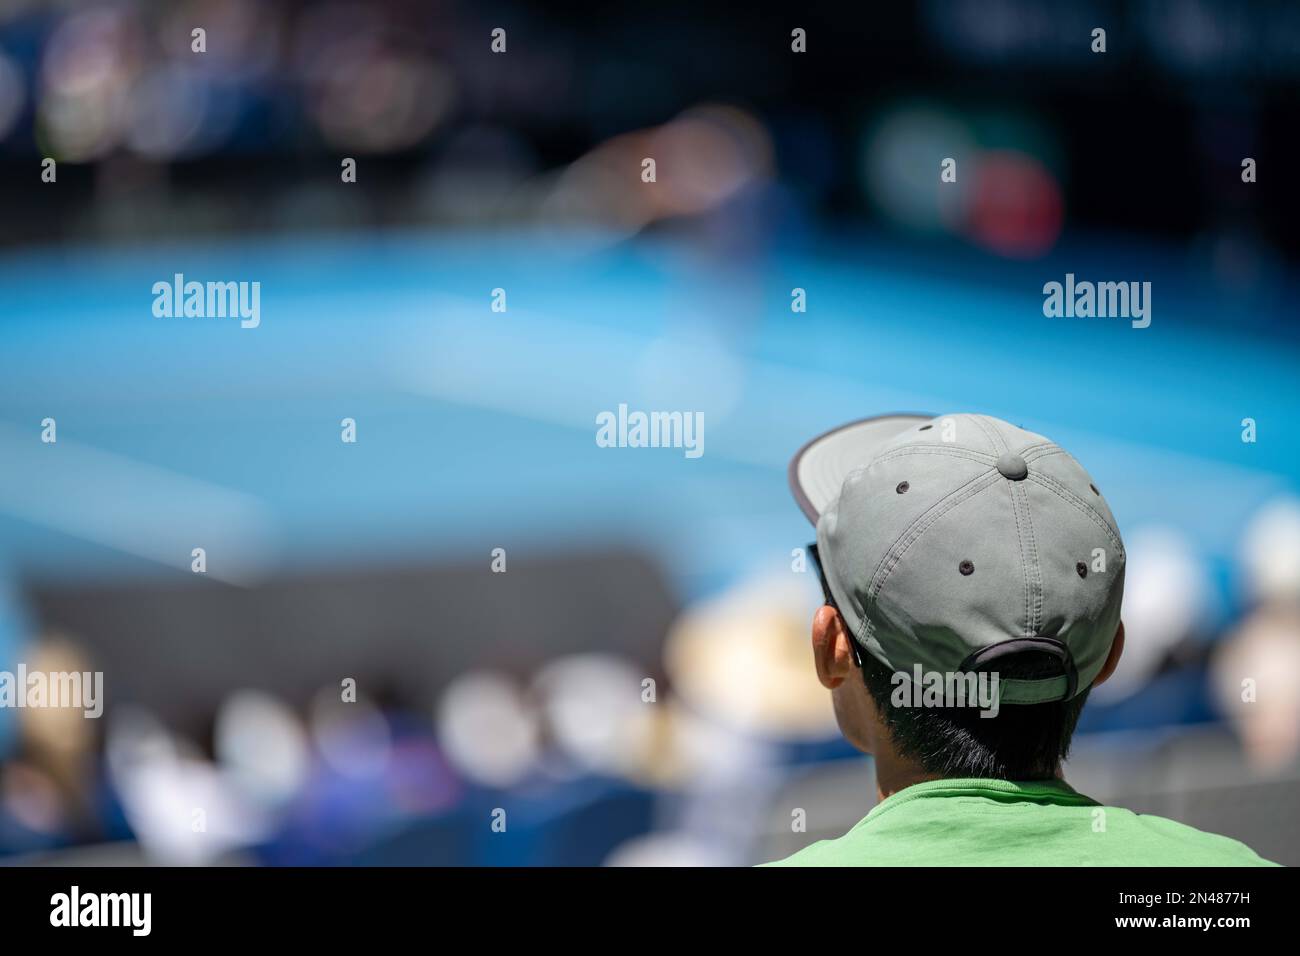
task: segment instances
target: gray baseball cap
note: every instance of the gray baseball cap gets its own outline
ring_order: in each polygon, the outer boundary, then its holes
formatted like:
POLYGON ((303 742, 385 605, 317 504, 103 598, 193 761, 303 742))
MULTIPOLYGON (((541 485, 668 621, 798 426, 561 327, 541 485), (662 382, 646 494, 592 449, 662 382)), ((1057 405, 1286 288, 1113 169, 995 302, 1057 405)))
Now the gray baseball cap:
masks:
POLYGON ((942 674, 998 670, 998 662, 1025 651, 1037 651, 1061 661, 1061 675, 1034 679, 999 679, 1001 702, 1025 704, 1067 699, 1087 689, 1103 667, 1119 623, 1126 555, 1114 517, 1091 477, 1073 457, 1049 439, 990 416, 895 414, 856 421, 811 440, 791 460, 788 477, 798 504, 816 528, 818 553, 830 592, 860 647, 894 671, 942 674))

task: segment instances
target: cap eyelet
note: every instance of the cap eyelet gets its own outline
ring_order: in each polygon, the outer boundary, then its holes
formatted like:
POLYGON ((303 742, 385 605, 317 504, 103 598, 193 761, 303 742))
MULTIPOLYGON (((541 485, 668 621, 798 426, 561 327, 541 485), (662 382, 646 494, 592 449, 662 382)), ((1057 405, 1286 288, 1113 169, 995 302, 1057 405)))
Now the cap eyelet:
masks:
POLYGON ((909 490, 910 486, 909 482, 904 481, 899 483, 896 487, 896 493, 900 494, 900 495, 905 493, 909 490))
POLYGON ((1090 483, 1089 486, 1093 493, 1099 496, 1099 492, 1095 485, 1090 483))
POLYGON ((927 425, 920 426, 918 430, 923 431, 931 429, 934 426, 931 424, 925 424, 927 425))
POLYGON ((959 565, 959 571, 962 575, 967 576, 973 574, 974 568, 973 562, 969 560, 962 560, 959 565))
POLYGON ((1080 578, 1087 578, 1088 569, 1087 564, 1081 561, 1076 563, 1076 571, 1080 578))

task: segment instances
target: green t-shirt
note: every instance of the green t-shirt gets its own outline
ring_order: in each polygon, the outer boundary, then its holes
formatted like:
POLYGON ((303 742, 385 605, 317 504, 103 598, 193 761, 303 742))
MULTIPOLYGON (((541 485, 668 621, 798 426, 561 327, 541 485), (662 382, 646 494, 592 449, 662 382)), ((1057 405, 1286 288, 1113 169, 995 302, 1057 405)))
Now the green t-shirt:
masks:
POLYGON ((864 819, 839 839, 819 841, 785 859, 768 865, 809 866, 1003 865, 1020 866, 1274 866, 1240 842, 1159 817, 1101 805, 1060 781, 1020 783, 982 778, 924 781, 896 792, 873 808, 864 819))

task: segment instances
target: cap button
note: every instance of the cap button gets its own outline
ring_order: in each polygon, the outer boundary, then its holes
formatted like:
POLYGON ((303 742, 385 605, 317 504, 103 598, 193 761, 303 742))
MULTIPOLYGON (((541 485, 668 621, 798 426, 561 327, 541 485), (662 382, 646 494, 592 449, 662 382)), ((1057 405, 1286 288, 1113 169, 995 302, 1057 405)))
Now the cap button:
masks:
POLYGON ((1007 451, 999 457, 996 466, 1001 475, 1013 481, 1023 480, 1028 474, 1027 464, 1021 456, 1007 451))

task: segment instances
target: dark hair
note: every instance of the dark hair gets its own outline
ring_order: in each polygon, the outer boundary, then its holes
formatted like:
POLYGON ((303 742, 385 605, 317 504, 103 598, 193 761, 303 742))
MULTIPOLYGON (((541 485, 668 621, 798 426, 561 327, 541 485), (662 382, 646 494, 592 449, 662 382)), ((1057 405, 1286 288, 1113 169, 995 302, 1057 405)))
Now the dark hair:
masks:
MULTIPOLYGON (((1013 780, 1040 780, 1055 777, 1060 762, 1067 756, 1075 728, 1088 694, 1087 689, 1070 700, 1027 705, 1003 704, 995 717, 981 717, 976 707, 898 707, 891 701, 893 671, 864 650, 859 653, 865 685, 898 752, 918 762, 926 772, 947 778, 983 778, 1013 780)), ((1000 678, 1033 678, 1059 675, 1060 663, 1029 651, 1016 659, 998 665, 1000 678)))

